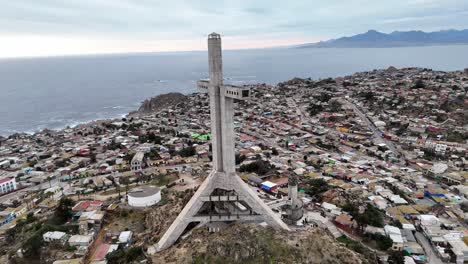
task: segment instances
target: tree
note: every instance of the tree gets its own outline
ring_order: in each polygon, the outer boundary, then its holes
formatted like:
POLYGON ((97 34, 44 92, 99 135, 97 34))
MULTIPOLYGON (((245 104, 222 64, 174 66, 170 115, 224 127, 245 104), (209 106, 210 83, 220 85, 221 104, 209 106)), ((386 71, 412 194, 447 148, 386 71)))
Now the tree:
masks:
POLYGON ((342 211, 348 212, 350 215, 354 217, 355 216, 359 214, 359 210, 358 206, 354 205, 356 204, 350 203, 345 204, 342 208, 344 210, 342 211))
POLYGON ((161 137, 156 135, 152 132, 151 132, 147 134, 147 138, 149 142, 151 142, 155 144, 161 144, 162 140, 162 138, 161 137))
POLYGON ((308 108, 308 109, 310 116, 314 116, 318 114, 322 111, 323 111, 323 107, 321 105, 317 104, 311 104, 308 108))
POLYGON ((414 84, 413 89, 425 88, 425 84, 422 79, 418 79, 414 84))
POLYGON ((97 159, 96 158, 96 154, 92 152, 90 154, 90 162, 92 163, 96 163, 97 159))
POLYGON ((240 167, 240 172, 253 172, 258 174, 259 175, 264 175, 270 171, 273 168, 269 162, 267 161, 259 160, 257 160, 248 164, 245 164, 240 167))
POLYGON ((402 223, 397 219, 393 219, 390 224, 397 227, 401 229, 403 228, 402 223))
POLYGON ((36 232, 34 235, 27 240, 26 241, 23 246, 25 256, 30 257, 32 257, 39 256, 42 243, 42 236, 40 233, 42 232, 36 232))
POLYGON ((118 249, 106 255, 106 260, 107 260, 109 264, 122 264, 126 263, 126 256, 125 251, 121 249, 118 249))
POLYGON ((246 156, 244 155, 236 154, 235 157, 235 164, 238 165, 242 163, 246 158, 246 156))
POLYGON ((385 251, 389 249, 393 244, 393 243, 392 239, 384 235, 377 233, 373 234, 369 233, 365 233, 364 236, 364 241, 370 242, 371 241, 375 241, 376 245, 379 250, 385 251))
POLYGON ((385 251, 389 249, 393 244, 393 240, 390 238, 384 235, 379 234, 375 234, 377 235, 376 239, 377 245, 380 250, 384 250, 385 251))
POLYGON ((304 189, 307 194, 313 196, 319 195, 325 192, 330 189, 330 187, 326 181, 322 179, 307 179, 304 183, 304 189))
POLYGON ((382 227, 384 225, 382 213, 374 206, 371 204, 367 204, 367 207, 364 212, 352 217, 355 219, 359 226, 361 230, 364 230, 366 226, 371 225, 371 226, 382 227))
POLYGON ((191 146, 184 148, 179 151, 179 155, 182 157, 187 157, 194 156, 196 153, 196 148, 192 146, 191 146))
POLYGON ((48 175, 47 180, 49 183, 49 188, 53 187, 51 185, 51 183, 52 178, 50 175, 49 177, 48 175))
POLYGON ((113 139, 107 146, 107 149, 110 150, 114 150, 122 148, 122 145, 120 143, 116 143, 113 139))
POLYGON ((132 263, 137 260, 143 255, 143 251, 141 247, 139 246, 134 246, 125 251, 123 249, 119 249, 107 254, 106 258, 109 264, 121 264, 132 263))
POLYGON ((159 157, 159 155, 157 151, 155 151, 157 150, 153 148, 148 154, 148 157, 151 159, 155 159, 159 157))
POLYGON ((74 204, 74 203, 71 199, 67 198, 62 198, 59 202, 59 204, 54 214, 53 222, 55 222, 55 224, 60 225, 66 223, 68 220, 72 215, 72 214, 71 210, 74 204))
MULTIPOLYGON (((119 179, 119 183, 122 184, 124 184, 126 188, 126 195, 127 197, 129 187, 130 181, 128 177, 120 177, 119 179)), ((120 197, 120 192, 119 195, 120 197)))
POLYGON ((336 112, 340 111, 342 106, 341 107, 341 103, 337 100, 332 100, 334 101, 330 101, 330 109, 332 112, 336 112))
POLYGON ((7 243, 12 243, 14 242, 17 235, 21 231, 19 227, 18 226, 19 221, 17 221, 17 225, 13 228, 7 229, 5 237, 7 243))
POLYGON ((273 148, 272 151, 272 155, 276 156, 279 155, 278 150, 275 148, 273 148))
POLYGON ((128 152, 124 157, 123 159, 129 162, 132 160, 136 153, 134 152, 128 152))
POLYGON ((321 102, 327 102, 333 97, 330 94, 326 93, 322 93, 317 97, 317 101, 318 100, 321 102))
POLYGON ((379 227, 383 227, 384 224, 383 219, 383 213, 377 208, 371 204, 367 204, 365 211, 362 213, 360 213, 359 206, 353 203, 347 203, 342 209, 350 214, 357 223, 362 232, 365 228, 365 227, 369 225, 379 227))
POLYGON ((143 255, 143 251, 141 247, 139 246, 135 246, 131 248, 126 252, 126 259, 127 263, 130 263, 136 260, 141 256, 143 255))
POLYGON ((360 95, 364 97, 367 101, 373 101, 375 97, 375 95, 372 91, 369 91, 365 92, 361 94, 360 95))
POLYGON ((460 208, 462 209, 464 213, 468 212, 468 202, 464 202, 460 204, 460 208))
POLYGON ((399 251, 391 251, 389 255, 388 262, 391 264, 403 264, 405 263, 404 259, 404 255, 403 252, 399 251))
POLYGON ((37 220, 37 219, 32 212, 31 212, 27 214, 26 221, 24 222, 28 223, 31 223, 37 220))

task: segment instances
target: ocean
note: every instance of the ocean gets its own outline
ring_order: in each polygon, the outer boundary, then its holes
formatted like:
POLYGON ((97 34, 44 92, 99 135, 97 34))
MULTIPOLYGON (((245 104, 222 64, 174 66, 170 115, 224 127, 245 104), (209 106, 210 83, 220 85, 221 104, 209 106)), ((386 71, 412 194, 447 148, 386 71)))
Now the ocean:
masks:
MULTIPOLYGON (((144 99, 164 93, 171 92, 191 93, 196 91, 196 80, 208 77, 207 52, 173 52, 169 53, 150 53, 90 56, 74 56, 20 59, 0 59, 0 135, 6 136, 18 132, 31 133, 45 128, 58 129, 93 120, 121 117, 131 111, 136 110, 144 99)), ((382 48, 346 48, 298 49, 288 48, 223 51, 224 76, 228 82, 236 84, 255 83, 264 83, 273 84, 296 77, 310 77, 314 79, 347 75, 355 72, 390 67, 423 67, 446 71, 461 70, 468 67, 468 46, 434 46, 428 47, 382 48)))

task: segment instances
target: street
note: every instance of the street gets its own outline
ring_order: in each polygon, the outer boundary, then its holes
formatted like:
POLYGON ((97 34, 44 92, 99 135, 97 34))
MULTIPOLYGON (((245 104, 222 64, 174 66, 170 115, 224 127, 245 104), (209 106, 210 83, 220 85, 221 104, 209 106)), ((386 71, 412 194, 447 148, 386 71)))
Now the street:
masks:
POLYGON ((442 264, 444 263, 437 255, 434 251, 429 242, 423 234, 419 232, 416 232, 415 236, 417 241, 423 248, 426 254, 427 262, 427 263, 432 264, 442 264))
POLYGON ((399 155, 400 164, 405 164, 404 154, 400 153, 396 148, 392 141, 388 140, 387 139, 382 137, 381 133, 378 128, 374 126, 369 119, 356 105, 346 100, 343 102, 349 106, 351 106, 354 111, 360 118, 362 120, 366 123, 368 127, 373 133, 374 138, 375 138, 380 142, 385 143, 388 148, 394 153, 399 155))

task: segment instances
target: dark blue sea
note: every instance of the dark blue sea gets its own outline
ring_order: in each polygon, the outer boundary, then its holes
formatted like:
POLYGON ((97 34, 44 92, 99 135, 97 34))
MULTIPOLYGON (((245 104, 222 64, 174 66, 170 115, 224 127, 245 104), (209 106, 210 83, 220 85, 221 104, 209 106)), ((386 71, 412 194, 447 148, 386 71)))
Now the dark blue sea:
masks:
MULTIPOLYGON (((190 93, 195 91, 195 81, 201 78, 207 78, 207 52, 180 52, 178 53, 155 53, 91 56, 77 56, 23 59, 0 59, 0 135, 7 135, 17 132, 32 132, 46 128, 57 129, 93 120, 120 117, 136 109, 144 99, 163 93, 172 92, 190 93)), ((229 51, 224 52, 224 64, 225 78, 232 83, 267 83, 272 84, 295 77, 305 77, 320 78, 340 76, 377 68, 418 66, 448 71, 459 70, 468 67, 468 46, 434 46, 432 47, 407 47, 403 48, 345 49, 332 48, 326 49, 294 49, 290 48, 229 51)))

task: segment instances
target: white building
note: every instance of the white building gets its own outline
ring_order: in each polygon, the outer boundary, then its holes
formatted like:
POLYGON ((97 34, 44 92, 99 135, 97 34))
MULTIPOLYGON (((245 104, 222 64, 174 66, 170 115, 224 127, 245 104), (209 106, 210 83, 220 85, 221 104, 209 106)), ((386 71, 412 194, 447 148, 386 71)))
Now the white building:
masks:
POLYGON ((435 148, 435 152, 438 154, 443 155, 445 155, 445 153, 447 149, 447 145, 443 144, 436 144, 435 148))
POLYGON ((400 251, 403 250, 403 238, 400 229, 396 227, 388 225, 387 224, 384 228, 386 235, 391 238, 393 242, 392 246, 392 250, 396 251, 400 251))
POLYGON ((430 172, 435 175, 439 175, 445 173, 448 169, 448 165, 444 163, 436 163, 430 168, 430 172))
POLYGON ((130 245, 132 241, 132 231, 124 231, 120 233, 119 238, 119 243, 121 244, 130 245))
POLYGON ((58 243, 65 244, 68 238, 68 236, 67 234, 63 232, 56 231, 50 232, 50 231, 43 234, 43 240, 46 242, 54 242, 58 243))
POLYGON ((134 171, 141 171, 142 169, 144 157, 144 153, 142 152, 137 152, 132 159, 131 164, 131 169, 134 171))
POLYGON ((158 187, 154 186, 140 186, 140 187, 132 189, 127 195, 128 203, 130 206, 139 207, 144 207, 151 206, 157 203, 161 200, 161 191, 158 187))
POLYGON ((84 246, 86 247, 93 243, 93 236, 91 235, 72 235, 68 241, 68 242, 70 246, 75 246, 79 247, 80 246, 84 246))
POLYGON ((446 239, 449 245, 451 250, 455 256, 455 260, 457 264, 462 264, 467 262, 468 260, 468 247, 460 238, 456 239, 452 238, 450 239, 446 239))
POLYGON ((3 194, 11 192, 17 189, 17 186, 15 178, 3 178, 5 179, 0 179, 0 194, 3 194))

